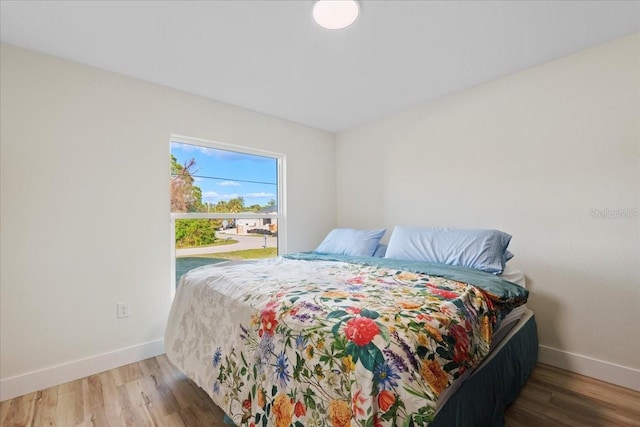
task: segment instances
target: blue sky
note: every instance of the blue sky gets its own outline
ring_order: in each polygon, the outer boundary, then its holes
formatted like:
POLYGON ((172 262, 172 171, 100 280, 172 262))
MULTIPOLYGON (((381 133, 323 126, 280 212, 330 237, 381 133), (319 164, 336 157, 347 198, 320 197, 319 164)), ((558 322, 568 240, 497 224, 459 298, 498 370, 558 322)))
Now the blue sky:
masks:
POLYGON ((265 205, 272 199, 277 200, 277 160, 272 158, 210 148, 187 144, 171 142, 171 153, 182 166, 193 158, 196 162, 192 170, 196 185, 201 188, 203 196, 203 202, 215 203, 238 197, 244 197, 245 206, 249 206, 254 204, 265 205))

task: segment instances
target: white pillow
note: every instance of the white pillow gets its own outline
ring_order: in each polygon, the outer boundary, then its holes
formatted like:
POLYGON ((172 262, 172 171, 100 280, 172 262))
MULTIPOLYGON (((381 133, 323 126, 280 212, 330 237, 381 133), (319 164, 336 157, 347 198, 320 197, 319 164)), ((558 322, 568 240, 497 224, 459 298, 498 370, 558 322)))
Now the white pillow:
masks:
POLYGON ((322 242, 315 250, 315 252, 341 255, 362 256, 372 256, 376 250, 379 242, 387 229, 371 230, 363 230, 348 228, 336 228, 329 233, 322 242))
POLYGON ((525 276, 523 272, 511 264, 507 264, 504 269, 502 273, 499 277, 503 279, 521 286, 521 287, 526 288, 525 276))

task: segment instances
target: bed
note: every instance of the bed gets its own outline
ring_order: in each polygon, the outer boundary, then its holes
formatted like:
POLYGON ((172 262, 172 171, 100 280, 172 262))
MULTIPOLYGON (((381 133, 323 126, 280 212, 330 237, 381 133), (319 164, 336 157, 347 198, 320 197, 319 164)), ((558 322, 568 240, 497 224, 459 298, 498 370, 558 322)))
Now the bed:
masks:
POLYGON ((526 308, 527 291, 523 287, 476 268, 422 260, 373 257, 378 245, 362 253, 335 249, 294 254, 266 260, 222 263, 193 270, 182 276, 166 329, 165 348, 172 363, 205 390, 233 423, 240 426, 438 426, 502 425, 505 406, 515 398, 535 364, 537 351, 535 318, 526 308))

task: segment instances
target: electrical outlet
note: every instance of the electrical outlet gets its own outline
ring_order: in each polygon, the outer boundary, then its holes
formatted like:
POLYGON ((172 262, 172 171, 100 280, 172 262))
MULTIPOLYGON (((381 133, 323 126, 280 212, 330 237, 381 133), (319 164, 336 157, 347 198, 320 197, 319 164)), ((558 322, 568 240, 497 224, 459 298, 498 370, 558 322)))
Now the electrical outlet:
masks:
POLYGON ((122 303, 117 303, 117 318, 125 318, 130 316, 130 307, 129 302, 120 302, 122 303))

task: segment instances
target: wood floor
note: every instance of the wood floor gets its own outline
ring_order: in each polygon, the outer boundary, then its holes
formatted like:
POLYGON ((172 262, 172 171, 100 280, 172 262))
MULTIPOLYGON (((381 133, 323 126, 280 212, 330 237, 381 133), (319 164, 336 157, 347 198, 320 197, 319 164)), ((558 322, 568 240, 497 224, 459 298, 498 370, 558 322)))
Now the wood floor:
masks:
MULTIPOLYGON (((136 426, 228 427, 223 421, 223 413, 200 388, 181 374, 163 355, 0 403, 0 426, 136 426)), ((531 426, 640 426, 640 393, 548 366, 539 364, 515 403, 506 410, 506 423, 508 427, 531 426)))

